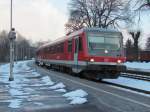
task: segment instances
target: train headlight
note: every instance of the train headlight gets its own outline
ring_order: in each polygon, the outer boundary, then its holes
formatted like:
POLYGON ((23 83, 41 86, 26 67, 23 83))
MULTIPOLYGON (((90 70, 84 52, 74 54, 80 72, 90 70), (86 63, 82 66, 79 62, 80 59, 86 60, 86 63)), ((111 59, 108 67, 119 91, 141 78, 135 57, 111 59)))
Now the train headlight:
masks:
POLYGON ((94 62, 94 59, 92 58, 91 57, 90 62, 94 62))
POLYGON ((108 50, 103 51, 106 53, 104 54, 108 54, 108 50))
POLYGON ((117 60, 117 64, 118 62, 119 64, 123 62, 121 60, 117 60))

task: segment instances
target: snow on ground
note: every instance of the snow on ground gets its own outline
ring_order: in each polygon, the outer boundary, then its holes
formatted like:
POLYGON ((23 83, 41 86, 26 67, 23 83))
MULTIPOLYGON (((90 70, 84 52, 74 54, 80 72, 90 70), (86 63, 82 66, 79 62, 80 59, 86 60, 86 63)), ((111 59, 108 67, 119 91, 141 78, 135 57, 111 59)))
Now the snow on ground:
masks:
MULTIPOLYGON (((38 77, 42 76, 38 73, 34 71, 33 70, 32 75, 31 77, 35 76, 33 77, 38 77)), ((29 77, 30 77, 30 76, 29 75, 29 77)))
POLYGON ((39 106, 43 106, 44 104, 43 103, 35 102, 34 104, 38 105, 39 106))
POLYGON ((42 78, 42 82, 43 82, 47 85, 53 85, 54 83, 50 78, 49 76, 46 76, 42 78))
MULTIPOLYGON (((37 90, 34 90, 34 86, 40 87, 41 88, 46 86, 48 88, 53 91, 62 93, 63 96, 70 100, 71 100, 70 104, 82 104, 88 101, 87 100, 86 96, 89 95, 84 91, 79 89, 79 90, 74 91, 66 93, 68 91, 64 88, 67 87, 61 82, 60 82, 56 84, 51 79, 49 76, 41 76, 41 74, 37 73, 35 69, 29 67, 28 64, 29 63, 33 61, 21 61, 14 64, 14 78, 15 80, 11 82, 8 81, 9 77, 9 64, 5 64, 0 66, 0 83, 2 83, 5 85, 5 89, 7 89, 9 94, 11 95, 11 98, 12 99, 5 101, 10 103, 8 106, 8 107, 13 108, 20 108, 24 100, 28 99, 28 98, 32 92, 34 92, 37 90), (34 81, 32 80, 33 76, 35 80, 34 81)), ((37 101, 36 105, 43 105, 42 103, 38 103, 37 101)))
POLYGON ((67 87, 61 82, 59 83, 58 83, 53 86, 49 87, 49 89, 59 92, 63 93, 67 92, 67 90, 63 88, 67 87))
POLYGON ((142 69, 146 70, 150 70, 150 61, 149 63, 143 62, 126 62, 125 64, 127 67, 128 68, 142 69))
POLYGON ((123 77, 119 77, 118 79, 103 79, 104 81, 111 82, 117 84, 124 85, 130 87, 131 87, 143 90, 150 91, 150 82, 146 81, 144 81, 136 79, 127 78, 123 77))
POLYGON ((85 98, 88 94, 88 93, 81 89, 77 89, 79 90, 72 91, 65 94, 63 96, 67 97, 68 100, 71 100, 70 104, 82 104, 87 102, 87 98, 85 98))
POLYGON ((8 107, 13 108, 19 108, 22 102, 22 99, 13 99, 15 100, 10 100, 10 103, 8 107))
POLYGON ((59 83, 55 85, 50 87, 50 89, 56 89, 54 90, 58 89, 62 89, 66 87, 63 83, 59 83))
POLYGON ((53 90, 57 92, 61 92, 64 93, 68 91, 65 89, 56 89, 58 90, 53 90))

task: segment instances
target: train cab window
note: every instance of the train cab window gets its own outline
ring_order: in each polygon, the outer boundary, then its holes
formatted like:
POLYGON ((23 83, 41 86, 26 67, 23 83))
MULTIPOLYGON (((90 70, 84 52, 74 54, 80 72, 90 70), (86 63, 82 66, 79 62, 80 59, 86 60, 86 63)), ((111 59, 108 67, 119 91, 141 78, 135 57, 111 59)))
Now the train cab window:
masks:
POLYGON ((72 40, 69 40, 68 43, 68 52, 72 52, 72 40))

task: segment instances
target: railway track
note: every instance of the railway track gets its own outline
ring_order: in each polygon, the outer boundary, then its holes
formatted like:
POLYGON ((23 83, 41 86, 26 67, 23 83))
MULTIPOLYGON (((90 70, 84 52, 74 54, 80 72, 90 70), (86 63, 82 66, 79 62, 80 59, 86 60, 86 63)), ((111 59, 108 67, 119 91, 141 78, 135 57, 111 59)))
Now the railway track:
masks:
POLYGON ((122 73, 121 76, 124 77, 136 79, 140 80, 149 81, 150 81, 150 76, 146 76, 137 74, 134 74, 122 73))
POLYGON ((105 81, 101 81, 101 83, 103 83, 114 86, 126 89, 131 90, 137 92, 146 94, 150 95, 150 91, 148 91, 136 88, 123 85, 110 82, 105 81))
MULTIPOLYGON (((150 81, 150 72, 139 71, 127 70, 126 73, 121 73, 121 77, 123 77, 135 79, 146 81, 150 81)), ((150 91, 148 91, 136 88, 123 85, 110 82, 104 81, 101 82, 104 83, 119 87, 131 90, 138 92, 143 93, 150 95, 150 91)))
POLYGON ((126 77, 136 79, 147 81, 150 81, 150 72, 141 71, 128 70, 124 73, 121 73, 122 78, 123 77, 126 77))

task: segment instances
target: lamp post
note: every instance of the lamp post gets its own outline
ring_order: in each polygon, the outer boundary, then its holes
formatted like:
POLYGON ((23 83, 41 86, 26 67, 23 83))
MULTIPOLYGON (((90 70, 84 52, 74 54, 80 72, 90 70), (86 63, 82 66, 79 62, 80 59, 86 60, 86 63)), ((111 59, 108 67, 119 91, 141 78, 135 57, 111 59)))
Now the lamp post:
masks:
POLYGON ((13 73, 14 61, 14 41, 16 38, 16 34, 15 30, 12 26, 12 21, 13 21, 12 17, 13 13, 13 5, 12 0, 11 0, 10 13, 10 31, 8 36, 10 40, 10 70, 9 81, 13 81, 14 79, 13 73))

